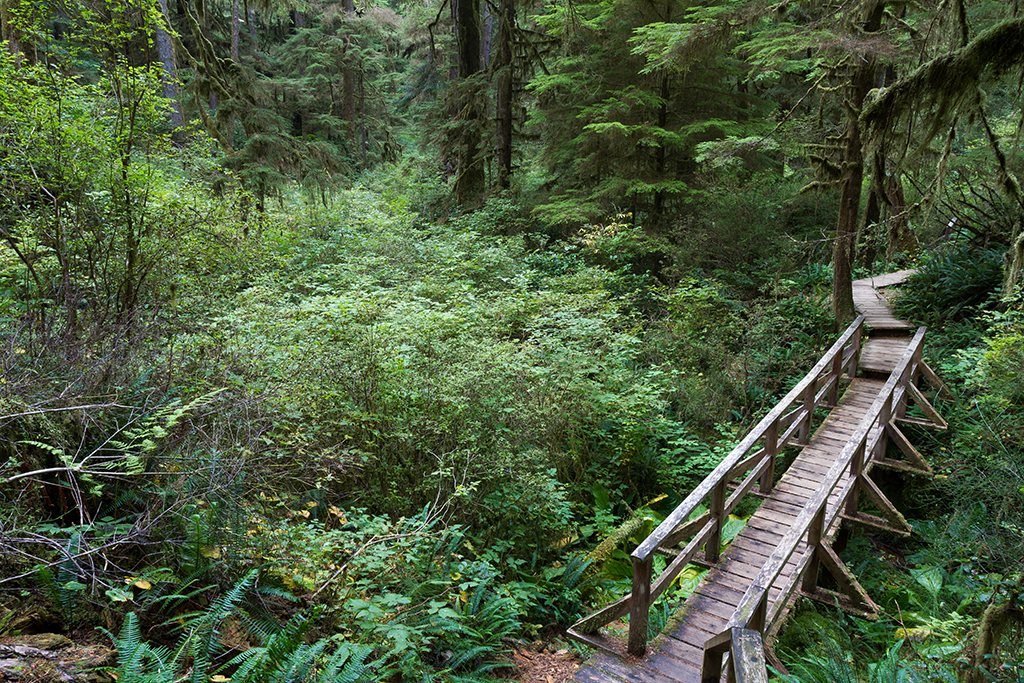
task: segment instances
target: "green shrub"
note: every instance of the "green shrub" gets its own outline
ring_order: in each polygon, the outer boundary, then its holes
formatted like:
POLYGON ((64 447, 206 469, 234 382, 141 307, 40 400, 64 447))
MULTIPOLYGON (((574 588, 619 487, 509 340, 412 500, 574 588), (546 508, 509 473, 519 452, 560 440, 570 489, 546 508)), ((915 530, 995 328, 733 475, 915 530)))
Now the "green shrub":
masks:
POLYGON ((971 310, 988 302, 1002 285, 1002 253, 997 250, 974 249, 968 246, 959 246, 932 254, 919 265, 916 272, 900 285, 901 294, 894 304, 894 311, 897 315, 934 325, 960 319, 969 314, 971 310))

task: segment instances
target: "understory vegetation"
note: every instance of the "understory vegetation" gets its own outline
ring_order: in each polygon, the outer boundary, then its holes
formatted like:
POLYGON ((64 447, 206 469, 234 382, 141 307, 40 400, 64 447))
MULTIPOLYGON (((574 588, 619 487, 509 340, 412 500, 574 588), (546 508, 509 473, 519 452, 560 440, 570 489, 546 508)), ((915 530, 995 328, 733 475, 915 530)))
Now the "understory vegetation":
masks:
MULTIPOLYGON (((893 301, 897 314, 929 328, 926 356, 949 390, 935 401, 951 427, 945 434, 909 426, 906 433, 936 471, 934 478, 895 472, 878 481, 915 527, 908 539, 852 527, 835 546, 883 612, 872 622, 801 600, 774 646, 777 681, 1020 681, 1024 673, 1024 324, 1019 60, 996 58, 1021 21, 1018 8, 882 7, 778 7, 757 3, 653 6, 622 0, 550 5, 419 3, 250 6, 234 3, 0 3, 0 639, 49 630, 116 645, 118 662, 104 673, 120 683, 483 681, 514 676, 513 648, 568 648, 567 626, 631 591, 630 552, 812 366, 851 318, 841 302, 853 278, 914 267, 893 301)), ((653 607, 650 631, 658 634, 705 571, 691 566, 653 607)), ((729 544, 751 511, 739 508, 722 533, 729 544)))

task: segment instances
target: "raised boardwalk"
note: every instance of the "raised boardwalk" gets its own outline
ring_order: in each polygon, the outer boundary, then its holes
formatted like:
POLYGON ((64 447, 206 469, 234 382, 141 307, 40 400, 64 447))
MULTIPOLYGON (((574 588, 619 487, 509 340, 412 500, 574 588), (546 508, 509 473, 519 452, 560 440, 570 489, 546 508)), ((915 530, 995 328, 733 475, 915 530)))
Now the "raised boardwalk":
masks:
POLYGON ((901 534, 910 533, 906 522, 868 477, 873 465, 886 465, 927 474, 928 466, 895 424, 903 420, 945 428, 945 424, 915 385, 920 373, 939 387, 938 380, 920 358, 924 328, 910 336, 911 325, 892 316, 877 289, 902 281, 911 270, 855 282, 855 302, 862 315, 816 366, 632 555, 634 564, 633 593, 575 624, 569 634, 600 649, 575 673, 579 683, 694 683, 718 680, 725 650, 737 647, 737 633, 754 634, 760 652, 760 633, 769 638, 799 594, 840 604, 856 614, 872 614, 878 609, 828 545, 843 518, 901 534), (688 563, 710 564, 710 570, 679 611, 678 625, 646 646, 646 609, 688 563), (719 556, 720 523, 746 494, 762 497, 762 502, 727 550, 719 556), (598 628, 630 612, 629 647, 602 634, 598 628), (772 482, 776 456, 788 445, 801 449, 779 481, 772 482), (840 591, 826 591, 817 585, 819 570, 831 573, 840 591), (864 514, 856 509, 859 495, 870 499, 883 517, 864 514), (652 575, 653 554, 668 555, 668 565, 656 581, 652 575), (890 336, 874 340, 862 340, 865 324, 890 336), (831 406, 827 416, 811 430, 816 406, 831 406), (891 440, 905 458, 892 461, 885 450, 891 440), (908 403, 918 403, 925 417, 906 415, 908 403), (840 377, 850 380, 839 399, 840 377))
POLYGON ((876 330, 890 330, 902 332, 912 330, 914 326, 910 322, 896 318, 891 311, 885 289, 900 283, 916 271, 912 269, 856 280, 853 283, 853 295, 855 307, 858 313, 865 316, 867 326, 876 330))

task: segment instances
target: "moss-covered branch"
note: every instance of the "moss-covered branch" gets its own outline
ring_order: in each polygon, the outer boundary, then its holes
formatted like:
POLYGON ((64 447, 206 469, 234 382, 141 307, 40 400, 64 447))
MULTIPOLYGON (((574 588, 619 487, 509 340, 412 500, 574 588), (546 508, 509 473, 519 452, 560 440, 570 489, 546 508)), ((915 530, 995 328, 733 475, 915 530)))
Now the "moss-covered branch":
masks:
POLYGON ((979 86, 1006 73, 1024 66, 1024 17, 1003 22, 980 34, 961 49, 929 61, 892 86, 874 91, 861 112, 861 123, 867 139, 879 140, 893 123, 915 112, 930 110, 931 124, 923 144, 932 140, 962 105, 971 106, 979 86))

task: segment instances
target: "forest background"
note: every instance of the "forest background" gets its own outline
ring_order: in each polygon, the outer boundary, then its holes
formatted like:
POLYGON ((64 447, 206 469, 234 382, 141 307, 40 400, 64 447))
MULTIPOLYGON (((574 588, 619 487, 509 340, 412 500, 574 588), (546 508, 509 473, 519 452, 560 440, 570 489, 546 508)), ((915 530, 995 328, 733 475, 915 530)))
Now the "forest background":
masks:
MULTIPOLYGON (((51 629, 118 644, 117 680, 483 680, 508 674, 510 648, 527 643, 562 648, 561 631, 582 613, 629 591, 628 548, 663 518, 816 358, 851 315, 850 278, 915 266, 898 311, 930 327, 929 358, 955 396, 940 407, 954 427, 946 435, 913 434, 939 476, 894 475, 883 484, 915 523, 911 540, 853 532, 843 554, 885 613, 873 623, 803 603, 776 649, 796 680, 1021 680, 1024 591, 1024 328, 1021 154, 1024 21, 1018 3, 960 0, 921 3, 716 0, 285 2, 0 0, 0 567, 0 635, 51 629)), ((660 629, 700 573, 693 569, 656 606, 651 629, 660 629)))

